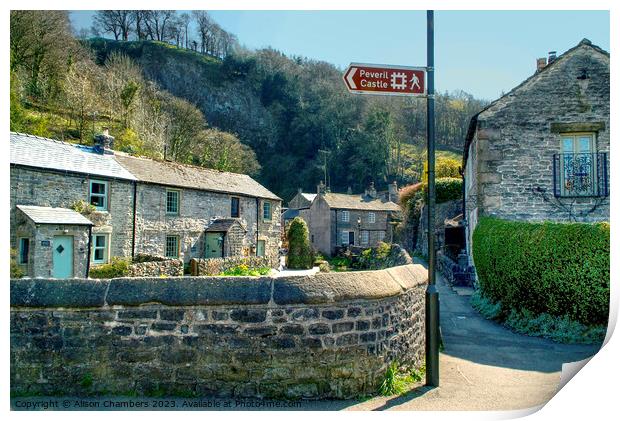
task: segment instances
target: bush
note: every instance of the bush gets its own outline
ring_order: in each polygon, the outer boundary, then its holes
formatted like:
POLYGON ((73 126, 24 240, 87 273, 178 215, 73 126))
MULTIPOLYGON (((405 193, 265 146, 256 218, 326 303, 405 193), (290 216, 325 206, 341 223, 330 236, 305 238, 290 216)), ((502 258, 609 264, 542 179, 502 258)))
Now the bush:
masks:
POLYGON ((314 260, 314 255, 309 240, 309 234, 306 222, 301 217, 295 217, 290 224, 287 233, 287 238, 289 246, 286 261, 287 267, 291 269, 308 269, 312 268, 314 260))
POLYGON ((360 255, 359 259, 357 263, 358 267, 362 269, 381 269, 389 266, 388 261, 388 257, 390 256, 391 246, 388 244, 383 242, 379 242, 376 247, 363 250, 360 255))
MULTIPOLYGON (((462 199, 462 178, 443 177, 441 178, 436 178, 435 184, 436 188, 436 203, 443 203, 449 201, 462 199)), ((412 206, 419 200, 423 200, 427 203, 427 193, 428 187, 426 183, 418 183, 406 187, 401 190, 399 199, 402 206, 412 206)))
POLYGON ((250 267, 244 264, 241 264, 234 267, 235 268, 227 269, 218 276, 256 276, 267 275, 272 269, 268 267, 250 267))
POLYGON ((90 268, 89 273, 89 277, 97 279, 109 279, 121 277, 128 275, 129 266, 129 262, 125 259, 114 257, 110 263, 98 265, 90 268))
POLYGON ((609 310, 610 261, 610 232, 608 223, 589 224, 577 223, 531 223, 506 221, 487 217, 480 220, 473 235, 473 255, 482 294, 493 302, 501 302, 506 318, 511 310, 531 312, 535 317, 543 313, 553 316, 567 316, 572 320, 588 325, 607 324, 609 310))
POLYGON ((19 265, 16 260, 17 256, 17 250, 15 249, 11 249, 10 252, 10 277, 13 278, 20 278, 24 276, 25 274, 23 270, 19 265))
POLYGON ((153 255, 142 253, 138 253, 133 257, 132 262, 133 263, 157 262, 159 262, 167 260, 168 259, 162 256, 154 255, 153 255))

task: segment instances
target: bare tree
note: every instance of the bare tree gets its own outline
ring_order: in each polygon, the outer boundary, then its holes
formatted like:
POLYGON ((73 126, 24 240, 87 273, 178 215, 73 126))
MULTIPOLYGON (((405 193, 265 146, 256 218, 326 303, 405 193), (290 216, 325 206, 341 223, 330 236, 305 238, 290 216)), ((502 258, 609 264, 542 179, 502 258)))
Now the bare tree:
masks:
POLYGON ((128 41, 131 29, 136 17, 134 11, 124 10, 101 10, 96 12, 94 19, 94 25, 99 28, 104 33, 112 33, 116 40, 123 39, 121 40, 128 41))
POLYGON ((89 117, 93 112, 97 110, 98 100, 98 96, 95 83, 97 70, 94 62, 87 60, 80 60, 72 64, 67 73, 64 90, 67 100, 67 104, 77 125, 79 136, 82 141, 84 138, 86 125, 89 117))
POLYGON ((144 18, 144 23, 149 37, 153 40, 162 41, 166 41, 167 29, 169 22, 177 13, 173 10, 152 10, 148 11, 145 11, 144 18))
POLYGON ((185 48, 189 50, 189 31, 188 33, 189 25, 191 20, 191 16, 187 13, 182 13, 179 18, 181 24, 184 31, 185 48))
POLYGON ((149 11, 140 10, 136 10, 132 12, 134 16, 135 30, 137 39, 142 40, 146 39, 147 35, 145 29, 144 21, 146 13, 149 11))

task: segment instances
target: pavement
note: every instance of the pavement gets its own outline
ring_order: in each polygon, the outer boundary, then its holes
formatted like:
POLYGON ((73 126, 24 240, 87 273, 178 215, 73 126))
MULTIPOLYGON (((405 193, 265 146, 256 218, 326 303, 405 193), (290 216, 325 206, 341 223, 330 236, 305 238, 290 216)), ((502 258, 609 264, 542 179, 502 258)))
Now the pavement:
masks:
MULTIPOLYGON (((541 406, 551 399, 557 390, 563 363, 578 361, 591 357, 598 351, 599 346, 559 344, 543 338, 530 337, 515 333, 496 323, 482 318, 469 304, 469 294, 461 289, 456 292, 438 275, 437 284, 440 295, 440 319, 444 349, 440 354, 440 387, 434 388, 418 385, 405 395, 390 397, 377 397, 364 401, 349 400, 339 401, 305 401, 297 403, 251 400, 162 398, 171 403, 160 408, 149 406, 149 410, 279 410, 351 410, 355 411, 400 410, 483 411, 519 410, 541 406)), ((57 398, 37 397, 33 398, 11 398, 11 407, 17 409, 26 401, 44 403, 50 400, 60 400, 60 407, 49 409, 62 409, 65 401, 83 401, 84 405, 69 404, 63 409, 84 410, 118 409, 122 410, 145 409, 128 407, 121 404, 134 401, 155 402, 163 399, 113 398, 57 398), (110 406, 104 407, 106 400, 120 403, 118 407, 110 406)))

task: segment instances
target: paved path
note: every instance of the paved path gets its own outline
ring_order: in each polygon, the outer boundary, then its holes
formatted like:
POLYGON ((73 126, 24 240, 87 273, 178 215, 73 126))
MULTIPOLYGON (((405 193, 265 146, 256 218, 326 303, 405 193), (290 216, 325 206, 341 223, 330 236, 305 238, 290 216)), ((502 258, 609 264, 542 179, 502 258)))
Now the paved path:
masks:
MULTIPOLYGON (((264 406, 265 401, 249 401, 249 407, 239 406, 235 400, 203 400, 174 398, 176 409, 189 409, 182 406, 184 402, 220 402, 217 408, 196 408, 192 409, 241 410, 424 410, 510 410, 530 408, 544 404, 553 396, 559 383, 562 363, 582 360, 592 355, 599 349, 595 346, 558 344, 548 340, 516 334, 496 323, 484 319, 469 306, 469 297, 456 294, 438 275, 438 286, 440 294, 441 324, 445 349, 440 355, 440 388, 419 387, 405 395, 391 398, 379 397, 363 402, 353 401, 321 401, 303 402, 300 407, 291 408, 264 406), (230 402, 230 407, 223 406, 225 402, 230 402)), ((105 398, 83 400, 91 402, 104 402, 105 398)), ((40 397, 27 400, 44 402, 47 398, 40 397)), ((136 399, 124 398, 111 398, 117 401, 130 401, 136 399)), ((11 399, 11 404, 15 408, 16 399, 11 399)))

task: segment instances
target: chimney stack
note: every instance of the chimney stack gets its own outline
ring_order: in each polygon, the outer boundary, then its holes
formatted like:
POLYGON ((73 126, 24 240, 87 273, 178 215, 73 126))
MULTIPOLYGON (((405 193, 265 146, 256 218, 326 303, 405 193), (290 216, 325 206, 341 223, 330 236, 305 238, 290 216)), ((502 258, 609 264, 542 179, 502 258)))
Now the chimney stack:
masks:
POLYGON ((347 189, 347 194, 350 195, 352 195, 353 194, 352 189, 349 185, 347 189))
POLYGON ((374 185, 374 182, 371 181, 369 186, 366 190, 365 195, 373 199, 375 199, 377 196, 377 192, 374 185))
POLYGON ((548 64, 549 64, 553 63, 556 59, 557 58, 556 53, 556 51, 550 51, 548 55, 548 64))
POLYGON ((322 180, 321 180, 319 184, 317 186, 317 194, 322 195, 324 195, 326 192, 326 187, 322 180))
POLYGON ((538 72, 545 68, 547 64, 547 59, 545 58, 538 58, 536 62, 536 67, 537 65, 536 71, 538 72))
POLYGON ((393 183, 389 184, 388 189, 388 199, 390 202, 397 203, 399 199, 398 188, 397 182, 393 180, 393 183))
POLYGON ((106 127, 104 127, 102 133, 94 136, 94 148, 97 153, 104 154, 113 154, 112 148, 114 143, 114 137, 109 134, 109 129, 106 127))

